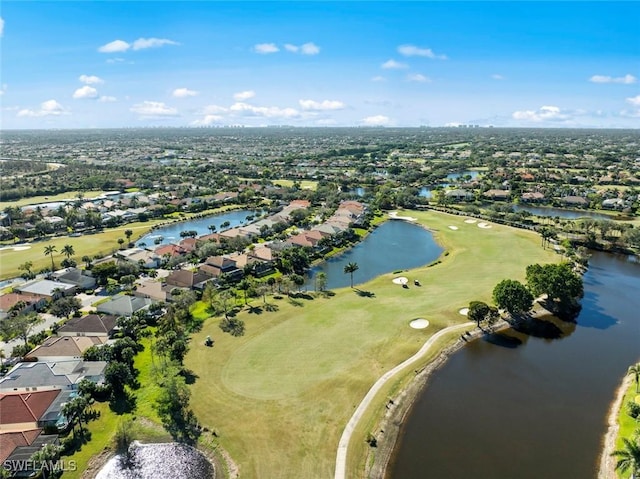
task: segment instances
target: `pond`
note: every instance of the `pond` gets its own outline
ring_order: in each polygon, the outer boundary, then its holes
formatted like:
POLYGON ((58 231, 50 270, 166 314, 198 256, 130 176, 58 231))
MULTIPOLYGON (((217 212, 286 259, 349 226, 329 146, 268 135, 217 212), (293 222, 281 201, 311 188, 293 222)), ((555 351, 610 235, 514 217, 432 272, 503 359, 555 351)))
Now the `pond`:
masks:
POLYGON ((366 282, 380 275, 398 270, 409 269, 425 265, 437 259, 443 251, 433 238, 431 233, 422 227, 400 220, 389 220, 375 229, 362 241, 348 251, 330 259, 311 269, 305 288, 310 290, 315 289, 315 275, 322 270, 327 276, 327 288, 331 289, 350 286, 350 275, 344 273, 344 266, 351 262, 357 263, 359 268, 354 274, 354 285, 366 282))
POLYGON ((228 228, 236 227, 247 223, 247 216, 259 215, 262 212, 249 210, 235 210, 224 213, 207 217, 178 222, 157 228, 141 238, 136 242, 136 246, 140 247, 141 243, 145 243, 147 247, 153 248, 156 244, 155 241, 159 239, 158 245, 176 243, 183 239, 179 234, 184 231, 196 231, 198 236, 210 234, 209 225, 216 225, 216 233, 228 227, 222 228, 222 224, 228 221, 230 224, 228 228))
POLYGON ((465 171, 453 173, 448 174, 446 177, 447 180, 455 181, 465 176, 469 176, 472 180, 476 179, 480 174, 481 173, 479 171, 469 170, 466 171, 465 171))
POLYGON ((201 452, 194 448, 186 445, 174 443, 142 444, 134 441, 130 449, 131 458, 128 465, 121 456, 116 456, 110 460, 95 477, 99 479, 152 479, 161 478, 184 479, 213 479, 215 475, 213 466, 201 452))
POLYGON ((514 212, 521 211, 527 211, 534 215, 550 217, 557 217, 565 219, 574 219, 588 217, 598 219, 613 219, 612 217, 605 214, 589 211, 573 210, 551 207, 544 207, 513 205, 514 212))
POLYGON ((575 324, 560 322, 561 335, 556 339, 526 335, 512 330, 475 341, 456 353, 435 373, 407 416, 387 477, 415 478, 540 479, 595 478, 607 413, 615 392, 629 365, 640 360, 640 319, 637 312, 640 308, 640 265, 631 258, 595 253, 590 260, 590 267, 584 278, 585 290, 581 311, 575 324))

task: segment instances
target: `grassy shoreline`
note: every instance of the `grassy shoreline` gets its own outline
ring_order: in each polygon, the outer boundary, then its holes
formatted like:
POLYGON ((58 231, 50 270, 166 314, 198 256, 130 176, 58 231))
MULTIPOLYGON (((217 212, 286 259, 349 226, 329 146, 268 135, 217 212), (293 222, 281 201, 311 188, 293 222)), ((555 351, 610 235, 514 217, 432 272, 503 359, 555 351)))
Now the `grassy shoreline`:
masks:
MULTIPOLYGON (((442 328, 466 321, 457 311, 474 299, 488 301, 494 285, 503 278, 523 279, 526 264, 557 261, 557 255, 540 247, 539 236, 532 232, 496 225, 489 229, 479 229, 476 224, 463 223, 465 218, 437 212, 411 212, 421 225, 433 231, 439 244, 449 252, 439 264, 414 269, 405 274, 420 280, 423 286, 404 289, 390 283, 394 274, 386 274, 358 287, 370 294, 362 295, 348 288, 336 290, 335 296, 290 302, 286 299, 270 301, 277 311, 255 313, 263 302, 255 299, 253 313, 245 309, 237 316, 246 322, 247 335, 236 339, 220 332, 217 318, 208 319, 201 332, 195 335, 185 364, 199 377, 193 386, 192 406, 203 425, 218 430, 221 444, 239 465, 242 477, 317 477, 333 475, 338 440, 352 412, 374 382, 386 371, 415 353, 430 336, 442 328), (427 317, 432 325, 425 330, 412 330, 407 323, 415 317, 427 317), (215 348, 204 348, 203 341, 208 334, 216 340, 215 348), (515 249, 522 252, 514 261, 509 253, 515 249), (450 230, 447 225, 457 225, 459 230, 450 230)), ((353 437, 348 460, 350 477, 360 477, 367 451, 365 426, 353 437)), ((396 378, 379 396, 376 403, 367 414, 376 424, 380 417, 376 412, 384 409, 386 395, 403 389, 414 372, 410 370, 396 378)), ((435 357, 435 353, 421 362, 421 368, 435 357)))

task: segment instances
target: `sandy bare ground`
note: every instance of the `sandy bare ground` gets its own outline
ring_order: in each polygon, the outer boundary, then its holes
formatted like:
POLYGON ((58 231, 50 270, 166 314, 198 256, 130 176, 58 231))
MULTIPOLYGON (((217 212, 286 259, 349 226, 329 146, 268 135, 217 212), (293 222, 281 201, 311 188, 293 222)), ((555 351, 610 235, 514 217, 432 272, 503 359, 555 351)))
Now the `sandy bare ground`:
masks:
POLYGON ((412 217, 408 216, 398 216, 398 212, 397 211, 393 211, 389 213, 389 217, 392 219, 404 220, 414 222, 412 221, 417 221, 417 218, 412 217))
POLYGON ((616 393, 615 398, 611 405, 607 419, 608 428, 603 440, 602 450, 600 458, 600 464, 597 479, 616 479, 615 466, 616 459, 610 455, 615 449, 616 438, 618 433, 619 427, 617 420, 620 409, 623 405, 624 395, 630 384, 632 377, 628 375, 623 380, 616 393))

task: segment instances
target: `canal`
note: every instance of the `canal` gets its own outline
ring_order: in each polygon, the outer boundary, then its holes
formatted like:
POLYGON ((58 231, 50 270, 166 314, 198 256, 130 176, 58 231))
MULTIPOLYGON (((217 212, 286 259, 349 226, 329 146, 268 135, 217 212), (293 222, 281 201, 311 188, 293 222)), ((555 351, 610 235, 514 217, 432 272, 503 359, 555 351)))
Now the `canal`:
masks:
POLYGON ((561 325, 562 334, 556 339, 529 336, 512 331, 475 341, 453 355, 430 379, 427 387, 416 401, 404 424, 387 477, 409 479, 417 478, 532 479, 595 479, 607 413, 615 392, 629 365, 640 360, 640 296, 640 265, 629 258, 595 252, 590 261, 590 267, 584 278, 585 291, 582 310, 575 325, 561 325))

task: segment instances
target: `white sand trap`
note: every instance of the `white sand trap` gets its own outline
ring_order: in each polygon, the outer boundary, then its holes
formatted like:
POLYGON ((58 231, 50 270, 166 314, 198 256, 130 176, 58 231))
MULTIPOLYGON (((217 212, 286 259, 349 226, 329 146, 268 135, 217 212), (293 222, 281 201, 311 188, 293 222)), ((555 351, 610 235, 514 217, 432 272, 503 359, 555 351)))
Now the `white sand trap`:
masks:
POLYGON ((396 284, 403 285, 408 283, 408 278, 404 277, 397 277, 392 280, 393 283, 396 284))
POLYGON ((462 316, 467 316, 469 311, 469 308, 466 307, 459 310, 459 314, 464 315, 462 316))
POLYGON ((449 229, 454 230, 458 230, 458 227, 454 226, 450 226, 452 225, 448 226, 449 229))
POLYGON ((417 318, 419 319, 415 319, 410 322, 410 327, 414 329, 424 329, 429 326, 429 321, 423 318, 417 318))
POLYGON ((17 251, 22 251, 26 250, 31 249, 31 246, 17 246, 12 248, 14 249, 12 250, 17 251))
POLYGON ((492 227, 492 225, 482 222, 480 223, 478 223, 477 226, 484 229, 487 229, 492 227))
POLYGON ((393 212, 389 212, 389 215, 390 219, 394 219, 410 221, 417 221, 417 218, 412 217, 408 216, 398 216, 398 215, 397 211, 391 211, 393 212))
POLYGON ((473 224, 477 222, 477 220, 473 219, 468 219, 464 220, 464 222, 469 224, 473 224))

